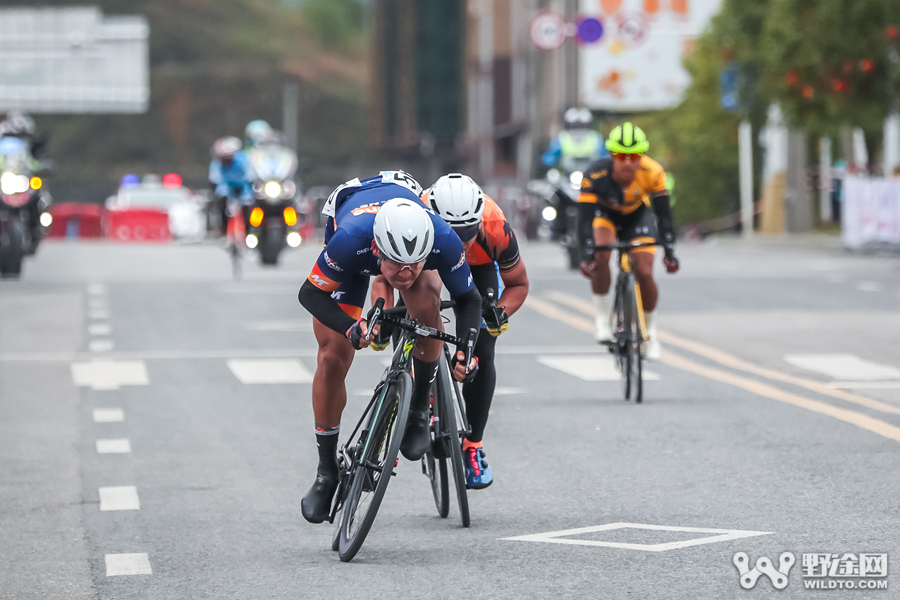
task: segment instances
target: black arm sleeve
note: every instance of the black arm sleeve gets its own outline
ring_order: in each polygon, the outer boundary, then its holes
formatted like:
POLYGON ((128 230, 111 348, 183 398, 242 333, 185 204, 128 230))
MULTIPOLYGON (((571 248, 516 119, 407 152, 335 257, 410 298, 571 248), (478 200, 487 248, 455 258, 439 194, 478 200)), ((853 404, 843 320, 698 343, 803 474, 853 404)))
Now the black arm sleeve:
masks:
POLYGON ((464 340, 468 334, 470 329, 480 330, 482 314, 482 299, 481 295, 476 287, 474 286, 467 292, 454 298, 456 305, 456 336, 464 340))
POLYGON ((593 260, 593 221, 596 209, 596 205, 588 202, 581 202, 577 204, 578 213, 577 220, 577 232, 579 245, 582 251, 582 255, 585 260, 589 261, 593 260))
POLYGON ((326 326, 342 335, 354 324, 355 320, 342 310, 329 293, 318 288, 308 280, 301 286, 298 296, 300 304, 317 319, 326 326))
POLYGON ((654 211, 657 216, 659 229, 662 239, 666 244, 673 244, 675 240, 673 223, 670 205, 670 199, 668 194, 660 196, 651 199, 654 211))

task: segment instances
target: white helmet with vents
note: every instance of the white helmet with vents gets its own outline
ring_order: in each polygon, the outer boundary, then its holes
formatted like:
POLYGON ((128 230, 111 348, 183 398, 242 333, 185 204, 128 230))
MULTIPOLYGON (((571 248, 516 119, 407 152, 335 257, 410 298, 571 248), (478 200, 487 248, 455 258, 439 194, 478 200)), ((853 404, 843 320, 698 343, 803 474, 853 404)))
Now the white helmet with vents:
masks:
POLYGON ((485 206, 484 194, 481 188, 468 176, 458 173, 451 173, 438 179, 428 192, 429 203, 436 213, 444 220, 453 227, 462 227, 475 225, 481 222, 485 206))
POLYGON ((396 263, 412 264, 425 260, 432 250, 434 239, 434 229, 431 217, 421 203, 405 198, 394 198, 384 203, 376 213, 373 229, 376 244, 383 256, 396 263))

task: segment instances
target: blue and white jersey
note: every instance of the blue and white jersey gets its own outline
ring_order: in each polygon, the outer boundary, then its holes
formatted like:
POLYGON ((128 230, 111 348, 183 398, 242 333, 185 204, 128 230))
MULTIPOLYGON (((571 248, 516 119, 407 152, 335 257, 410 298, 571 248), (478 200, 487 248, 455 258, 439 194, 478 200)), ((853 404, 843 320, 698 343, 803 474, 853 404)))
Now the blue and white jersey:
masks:
POLYGON ((337 188, 328 199, 322 213, 329 216, 326 228, 325 246, 309 276, 309 282, 324 291, 335 292, 350 272, 365 275, 380 275, 379 260, 372 254, 374 218, 383 203, 395 198, 405 198, 419 203, 431 218, 434 229, 434 242, 432 250, 425 263, 424 270, 437 270, 452 297, 456 297, 473 289, 473 280, 465 256, 464 248, 458 236, 445 221, 423 204, 419 196, 421 189, 414 180, 404 181, 402 172, 384 172, 378 176, 362 180, 355 179, 337 188))

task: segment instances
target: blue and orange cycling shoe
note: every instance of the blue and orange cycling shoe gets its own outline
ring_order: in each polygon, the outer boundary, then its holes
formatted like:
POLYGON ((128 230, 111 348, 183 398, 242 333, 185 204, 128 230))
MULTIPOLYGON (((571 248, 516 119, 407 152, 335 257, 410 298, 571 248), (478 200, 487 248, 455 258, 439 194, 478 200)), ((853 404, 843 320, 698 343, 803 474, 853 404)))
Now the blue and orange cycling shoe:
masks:
POLYGON ((464 463, 466 471, 466 481, 468 489, 482 489, 491 485, 493 481, 493 477, 492 470, 486 460, 483 448, 479 447, 469 447, 463 450, 464 463))

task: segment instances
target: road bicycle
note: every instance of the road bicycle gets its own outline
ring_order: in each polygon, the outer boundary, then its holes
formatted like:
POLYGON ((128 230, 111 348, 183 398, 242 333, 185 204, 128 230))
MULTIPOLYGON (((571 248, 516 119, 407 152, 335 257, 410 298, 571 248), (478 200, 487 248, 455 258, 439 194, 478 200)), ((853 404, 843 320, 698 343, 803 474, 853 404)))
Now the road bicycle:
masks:
MULTIPOLYGON (((340 476, 334 504, 328 521, 335 525, 331 549, 338 551, 341 562, 348 562, 353 559, 361 547, 373 523, 391 478, 399 462, 398 456, 400 444, 407 424, 412 391, 411 356, 417 337, 430 337, 465 348, 467 366, 473 355, 476 330, 472 329, 468 338, 464 340, 406 318, 406 307, 384 310, 384 299, 379 298, 367 315, 370 331, 378 324, 391 323, 400 331, 391 364, 376 387, 373 396, 346 442, 340 449, 338 459, 340 476)), ((441 310, 454 306, 451 302, 441 302, 441 310)), ((444 380, 440 375, 446 361, 441 361, 439 368, 439 379, 444 380)))
POLYGON ((613 330, 613 341, 608 344, 609 352, 615 355, 617 366, 621 376, 624 397, 626 401, 633 399, 636 403, 641 403, 643 391, 642 370, 642 346, 647 340, 644 313, 640 290, 631 267, 630 255, 633 249, 662 245, 658 242, 620 242, 615 244, 599 245, 595 246, 594 251, 618 251, 619 272, 616 281, 614 299, 614 310, 615 324, 613 330))
POLYGON ((452 353, 445 343, 432 396, 430 433, 432 441, 431 448, 422 459, 422 471, 430 482, 438 514, 442 518, 448 518, 450 506, 450 484, 449 473, 452 472, 461 522, 463 527, 470 527, 470 521, 464 460, 461 445, 461 439, 471 432, 466 416, 464 402, 458 384, 452 377, 452 353))

